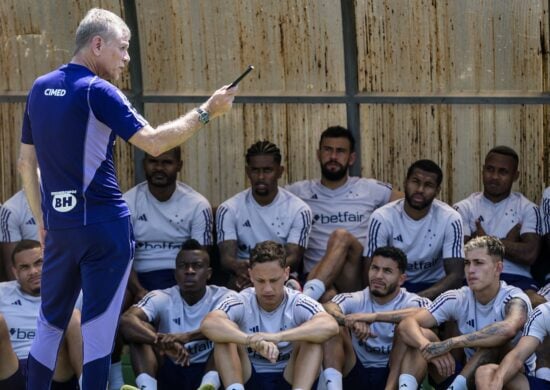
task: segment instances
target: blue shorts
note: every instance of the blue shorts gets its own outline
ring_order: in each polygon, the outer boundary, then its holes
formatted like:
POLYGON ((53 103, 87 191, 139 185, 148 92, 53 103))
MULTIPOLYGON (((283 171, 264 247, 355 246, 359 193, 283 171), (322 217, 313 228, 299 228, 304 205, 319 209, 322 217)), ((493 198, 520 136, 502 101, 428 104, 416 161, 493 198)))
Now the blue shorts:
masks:
POLYGON ((453 374, 440 383, 435 383, 431 377, 429 375, 428 379, 429 383, 433 386, 435 390, 446 390, 451 385, 454 380, 461 372, 463 368, 463 365, 457 361, 455 366, 455 370, 453 374))
POLYGON ((425 290, 431 287, 436 283, 434 282, 427 283, 425 282, 419 282, 413 283, 415 282, 404 281, 406 282, 402 285, 408 291, 413 293, 417 293, 421 291, 425 290))
POLYGON ((530 390, 550 390, 550 382, 543 379, 528 375, 526 377, 528 381, 530 390))
POLYGON ((175 389, 184 390, 196 390, 200 385, 202 378, 205 373, 206 363, 196 363, 186 367, 176 365, 171 359, 166 358, 163 363, 159 368, 157 374, 157 388, 160 390, 166 389, 167 390, 175 389))
MULTIPOLYGON (((14 374, 4 380, 0 380, 0 389, 19 390, 26 390, 27 366, 27 359, 21 359, 17 370, 14 374)), ((52 381, 51 390, 75 390, 79 389, 77 379, 74 375, 69 381, 63 382, 52 381)))
POLYGON ((251 376, 244 386, 246 390, 292 390, 292 385, 285 380, 283 372, 277 373, 257 373, 252 365, 252 371, 251 376))
POLYGON ((530 290, 538 291, 539 288, 536 282, 533 278, 512 274, 508 274, 502 273, 499 278, 504 281, 508 284, 519 288, 523 290, 523 291, 530 290))
POLYGON ((164 270, 159 270, 147 272, 137 273, 138 280, 143 287, 149 291, 154 290, 166 289, 174 286, 177 284, 174 273, 174 269, 166 269, 164 270))
POLYGON ((343 388, 348 389, 357 389, 364 388, 368 383, 368 387, 374 389, 384 389, 389 373, 389 367, 364 367, 358 358, 355 365, 345 378, 343 378, 343 388))

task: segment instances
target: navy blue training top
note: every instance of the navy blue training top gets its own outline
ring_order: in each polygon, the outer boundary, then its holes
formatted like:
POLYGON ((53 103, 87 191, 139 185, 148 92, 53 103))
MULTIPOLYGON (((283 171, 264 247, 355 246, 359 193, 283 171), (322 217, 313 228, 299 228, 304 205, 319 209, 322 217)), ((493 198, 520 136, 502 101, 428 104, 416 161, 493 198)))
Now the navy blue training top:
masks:
POLYGON ((118 219, 130 214, 122 196, 117 180, 113 160, 113 146, 117 134, 126 141, 148 123, 131 105, 122 92, 112 84, 102 79, 85 67, 77 64, 67 64, 52 72, 38 78, 29 93, 24 116, 21 142, 35 146, 41 177, 41 198, 45 229, 50 230, 71 228, 118 219))

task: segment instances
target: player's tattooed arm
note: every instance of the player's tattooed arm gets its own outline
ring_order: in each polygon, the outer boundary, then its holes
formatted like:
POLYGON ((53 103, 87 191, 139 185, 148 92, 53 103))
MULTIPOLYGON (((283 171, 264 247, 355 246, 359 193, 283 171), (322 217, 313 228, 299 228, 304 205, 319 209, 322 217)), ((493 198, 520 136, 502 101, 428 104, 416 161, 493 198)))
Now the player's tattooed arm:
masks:
POLYGON ((526 302, 519 298, 513 298, 505 304, 505 316, 504 320, 493 323, 475 332, 451 338, 450 340, 454 348, 466 347, 475 348, 483 347, 488 348, 501 346, 511 339, 521 330, 527 319, 528 311, 528 307, 526 302))
POLYGON ((333 316, 333 317, 337 322, 339 326, 346 326, 345 321, 346 317, 343 313, 338 304, 329 301, 323 304, 324 308, 325 308, 326 312, 333 316))

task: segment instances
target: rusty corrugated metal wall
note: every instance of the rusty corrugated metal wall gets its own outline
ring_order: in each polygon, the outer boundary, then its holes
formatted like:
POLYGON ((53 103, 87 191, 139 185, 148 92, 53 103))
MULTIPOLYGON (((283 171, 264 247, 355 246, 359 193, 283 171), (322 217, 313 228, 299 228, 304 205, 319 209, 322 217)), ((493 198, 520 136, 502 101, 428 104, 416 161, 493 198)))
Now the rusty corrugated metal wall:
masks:
MULTIPOLYGON (((7 0, 0 2, 0 42, 4 51, 0 59, 0 202, 5 201, 20 185, 15 168, 24 96, 36 77, 70 60, 77 23, 90 7, 100 5, 136 22, 140 56, 132 59, 135 66, 117 83, 140 106, 153 126, 191 109, 215 88, 232 80, 249 62, 257 68, 241 85, 241 97, 230 114, 216 120, 185 144, 182 179, 205 195, 215 205, 247 186, 243 158, 246 148, 258 138, 269 138, 282 148, 286 169, 284 182, 319 176, 315 154, 319 133, 329 125, 347 124, 360 135, 361 174, 401 185, 408 165, 417 158, 431 158, 442 165, 445 175, 442 199, 452 203, 481 188, 480 173, 484 153, 496 144, 509 144, 520 153, 522 174, 516 187, 533 200, 538 200, 549 175, 547 155, 549 141, 548 108, 541 103, 548 102, 548 1, 527 0, 278 0, 186 0, 132 1, 7 0)), ((135 185, 134 150, 120 141, 117 146, 117 166, 122 189, 135 185)))

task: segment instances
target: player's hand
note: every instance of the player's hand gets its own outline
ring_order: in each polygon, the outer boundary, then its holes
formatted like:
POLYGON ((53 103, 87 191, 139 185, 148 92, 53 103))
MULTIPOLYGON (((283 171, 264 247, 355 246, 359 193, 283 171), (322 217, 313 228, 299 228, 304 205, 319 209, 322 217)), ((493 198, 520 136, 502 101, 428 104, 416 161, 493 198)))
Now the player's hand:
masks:
POLYGON ((235 283, 237 288, 240 290, 253 286, 250 279, 248 270, 249 266, 249 260, 237 260, 234 264, 233 269, 236 279, 235 283))
POLYGON ((258 353, 272 363, 276 362, 279 355, 279 349, 275 343, 268 341, 262 340, 256 343, 256 348, 252 348, 258 353))
POLYGON ((230 89, 226 88, 230 85, 226 85, 215 91, 212 95, 206 102, 201 105, 201 108, 209 113, 211 119, 221 115, 227 112, 231 109, 234 98, 238 88, 236 87, 230 89))
POLYGON ((190 366, 190 355, 185 347, 178 343, 173 343, 170 347, 160 350, 163 355, 169 356, 173 360, 175 364, 183 366, 190 366))
POLYGON ((368 323, 360 321, 356 321, 350 322, 346 320, 346 327, 352 331, 353 333, 359 340, 364 341, 368 338, 372 338, 376 337, 372 332, 371 334, 370 325, 368 323))
POLYGON ((433 358, 428 362, 434 365, 439 375, 440 375, 444 378, 447 378, 455 373, 455 361, 452 355, 448 352, 444 354, 433 358))
POLYGON ((255 349, 256 345, 258 345, 260 341, 268 341, 276 344, 277 343, 281 341, 279 334, 275 333, 259 332, 251 334, 247 337, 247 341, 248 345, 255 349))
POLYGON ((473 235, 477 237, 483 236, 487 235, 481 224, 481 222, 479 218, 475 220, 476 228, 476 230, 473 235))
POLYGON ((444 354, 450 351, 450 344, 446 341, 441 342, 430 342, 420 349, 422 356, 428 361, 430 361, 436 357, 444 354))
POLYGON ((504 239, 508 241, 515 242, 519 242, 520 240, 521 225, 522 224, 518 223, 509 231, 504 239))

